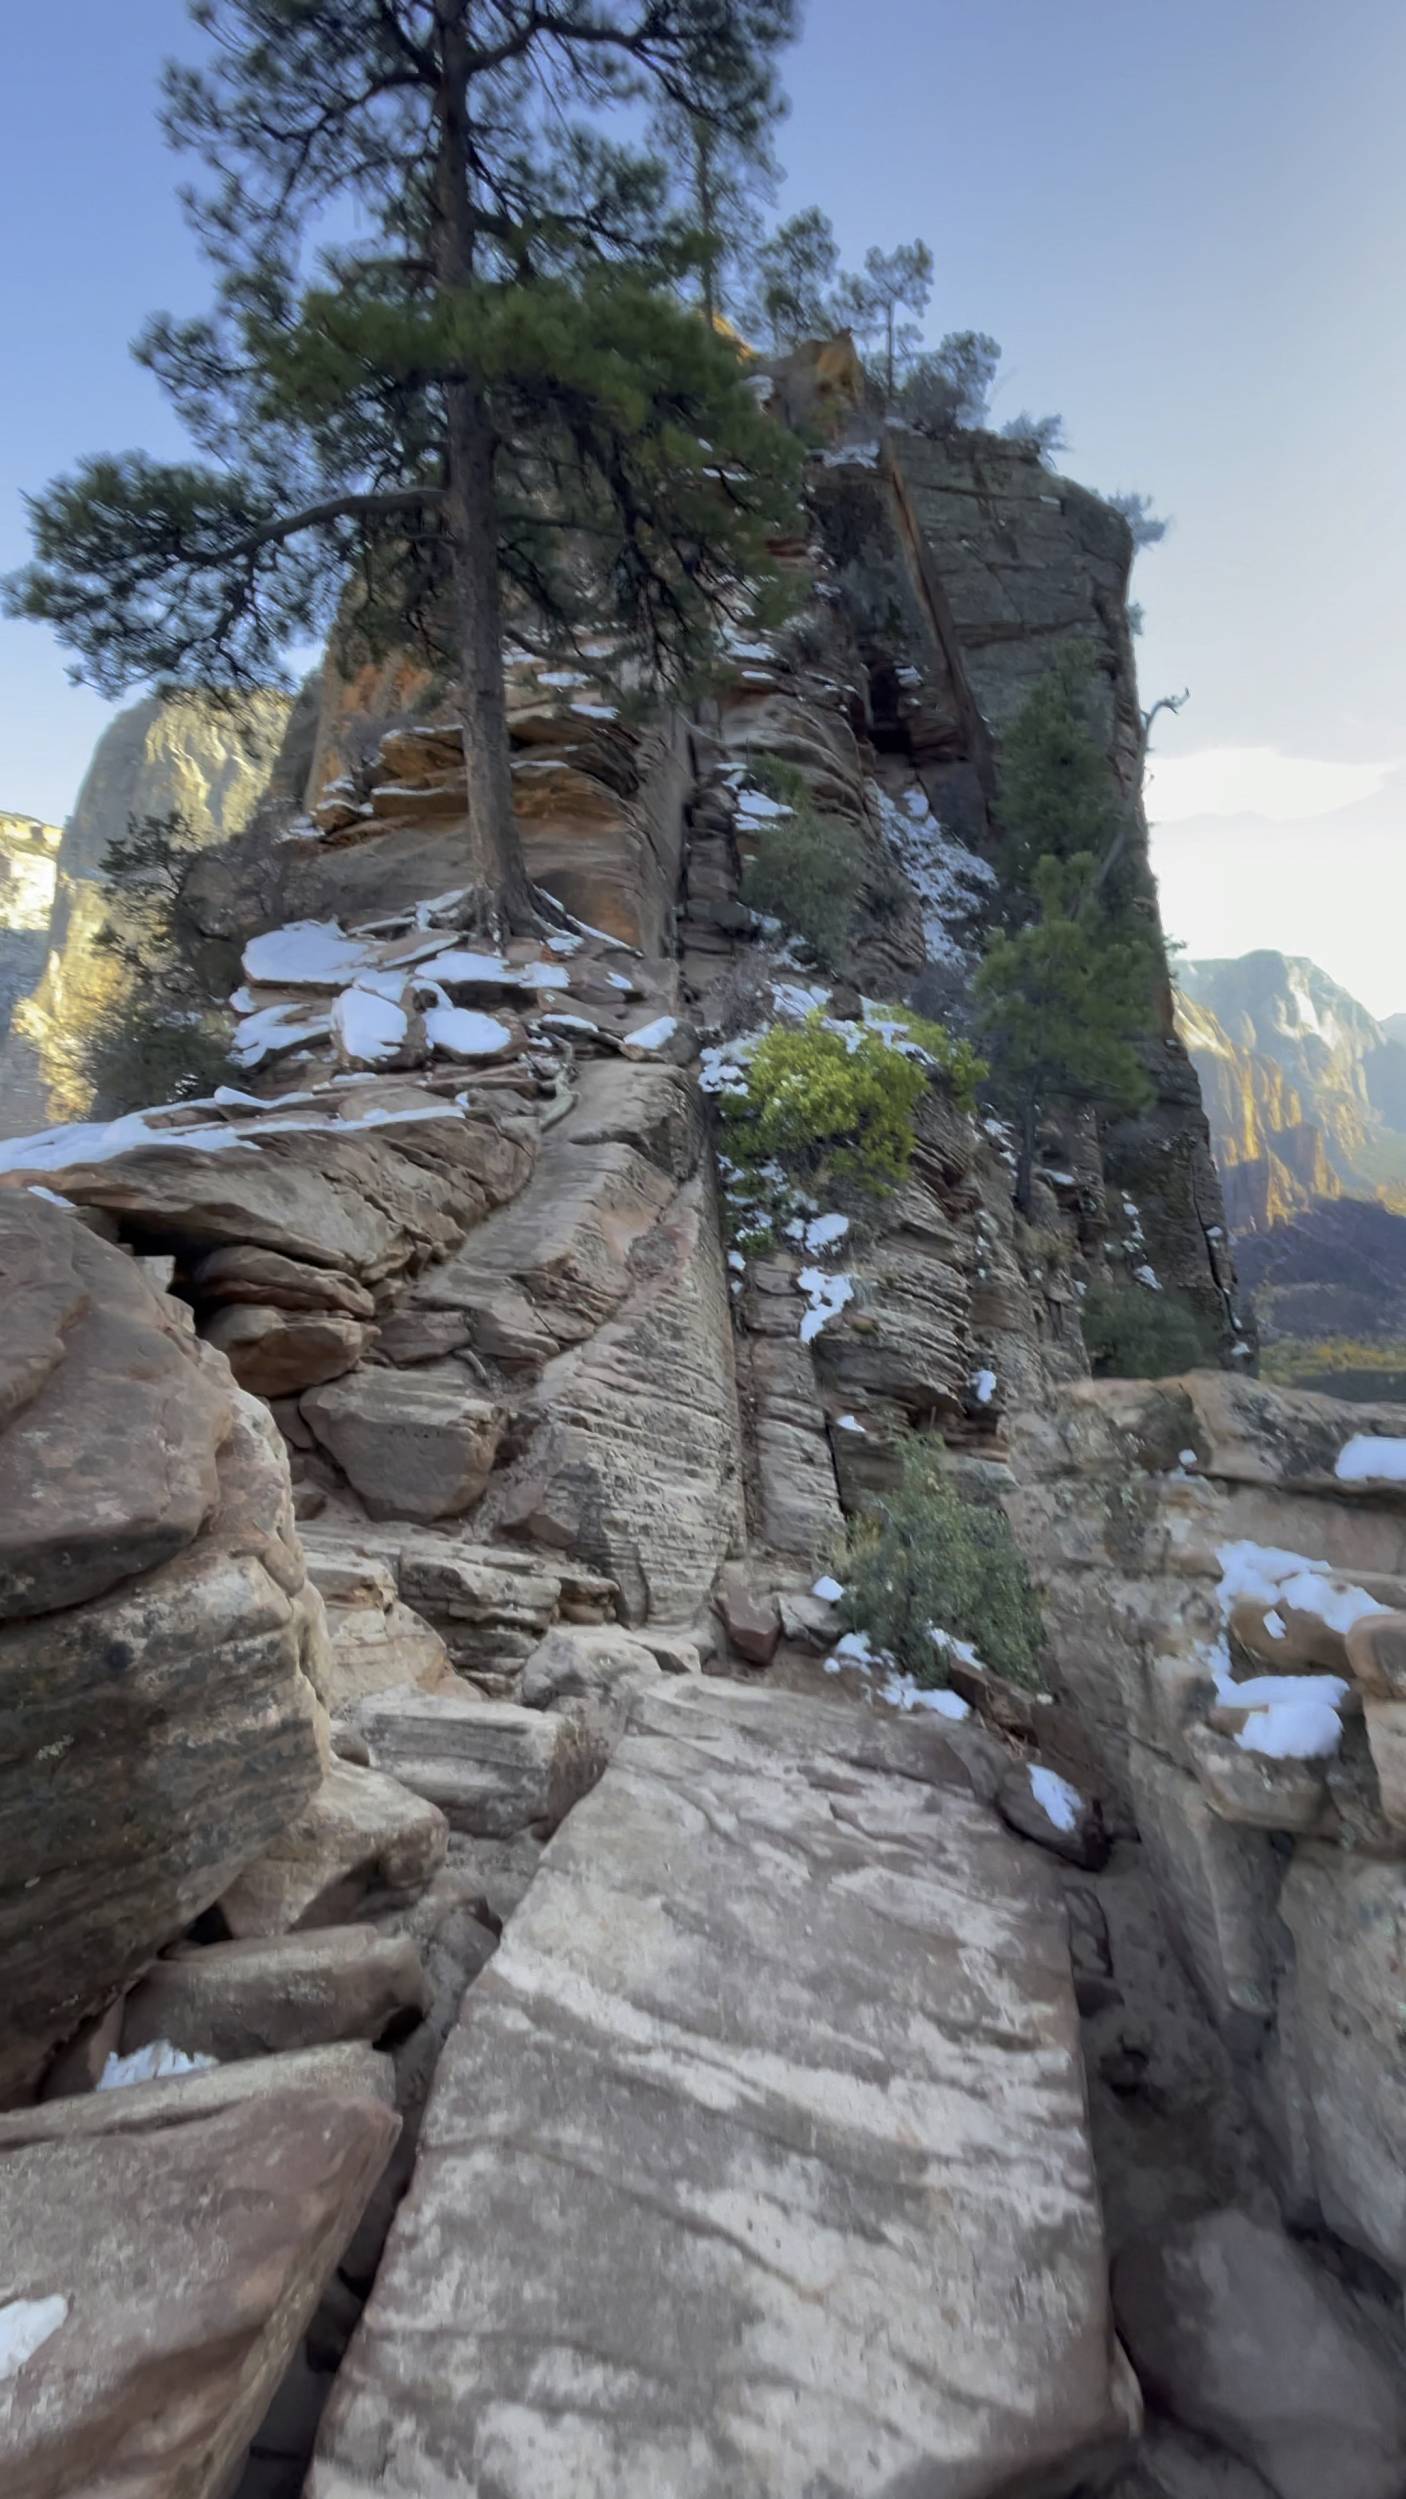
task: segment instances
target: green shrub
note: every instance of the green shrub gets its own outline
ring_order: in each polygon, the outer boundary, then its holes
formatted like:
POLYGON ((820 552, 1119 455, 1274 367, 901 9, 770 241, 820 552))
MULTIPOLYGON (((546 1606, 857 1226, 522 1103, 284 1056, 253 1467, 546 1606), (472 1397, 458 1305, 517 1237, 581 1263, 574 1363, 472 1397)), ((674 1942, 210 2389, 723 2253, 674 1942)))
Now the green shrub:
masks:
POLYGON ((987 1064, 966 1039, 952 1034, 946 1026, 905 1006, 878 1005, 868 1008, 869 1021, 877 1030, 887 1025, 901 1026, 904 1038, 927 1055, 946 1080, 957 1106, 970 1112, 976 1108, 978 1086, 988 1073, 987 1064))
POLYGON ((846 1587, 841 1609, 849 1626, 867 1633, 874 1645, 890 1652, 923 1689, 947 1682, 947 1662, 930 1634, 934 1626, 972 1645, 987 1666, 1032 1689, 1039 1686, 1038 1660, 1044 1637, 1039 1605, 1004 1512, 996 1505, 964 1498, 931 1441, 917 1441, 906 1451, 899 1488, 879 1498, 851 1532, 839 1570, 846 1587))
POLYGON ((774 762, 757 768, 754 775, 765 794, 788 811, 750 830, 756 852, 743 871, 741 898, 753 911, 775 918, 802 938, 820 964, 834 966, 844 946, 861 883, 856 834, 842 818, 821 814, 807 795, 803 777, 793 769, 774 762))
POLYGON ((912 1153, 916 1110, 928 1078, 922 1061, 888 1047, 881 1035, 858 1025, 832 1031, 815 1015, 800 1027, 773 1026, 758 1046, 747 1068, 748 1096, 723 1099, 729 1149, 739 1163, 779 1162, 790 1174, 818 1177, 823 1171, 873 1190, 888 1189, 905 1176, 912 1153))
POLYGON ((1092 1286, 1080 1307, 1084 1343, 1096 1376, 1135 1378, 1172 1378, 1214 1359, 1214 1350, 1197 1315, 1180 1299, 1133 1283, 1092 1286))

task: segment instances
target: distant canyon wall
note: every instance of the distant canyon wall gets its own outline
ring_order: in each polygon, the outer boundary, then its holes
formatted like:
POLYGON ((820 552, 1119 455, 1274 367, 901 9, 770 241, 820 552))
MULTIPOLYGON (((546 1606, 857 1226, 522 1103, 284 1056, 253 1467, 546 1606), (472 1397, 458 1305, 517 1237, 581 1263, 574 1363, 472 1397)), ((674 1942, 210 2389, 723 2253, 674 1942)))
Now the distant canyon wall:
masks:
POLYGON ((1406 1202, 1406 1044, 1306 959, 1263 949, 1240 958, 1186 962, 1179 968, 1178 1026, 1201 1082, 1233 1229, 1258 1233, 1288 1221, 1318 1200, 1348 1196, 1406 1202))
POLYGON ((306 760, 288 754, 292 698, 269 689, 221 705, 149 697, 118 713, 97 743, 72 815, 62 830, 0 815, 0 1135, 22 1134, 56 1118, 80 1116, 87 1107, 74 1056, 86 1025, 113 987, 116 967, 94 951, 93 940, 106 912, 102 859, 133 817, 180 815, 202 844, 217 844, 244 830, 281 781, 306 771, 306 760))

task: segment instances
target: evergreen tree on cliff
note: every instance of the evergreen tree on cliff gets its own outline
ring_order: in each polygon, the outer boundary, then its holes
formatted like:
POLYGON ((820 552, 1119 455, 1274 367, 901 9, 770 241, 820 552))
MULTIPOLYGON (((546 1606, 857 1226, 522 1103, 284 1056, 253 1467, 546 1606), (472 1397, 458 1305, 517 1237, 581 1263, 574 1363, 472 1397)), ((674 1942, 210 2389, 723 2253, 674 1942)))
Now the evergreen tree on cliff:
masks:
POLYGON ((1085 644, 1063 647, 1029 694, 1008 733, 999 778, 999 809, 1005 832, 1001 882, 1012 928, 994 935, 976 977, 978 1027, 996 1091, 1018 1125, 1015 1203, 1029 1213, 1040 1117, 1054 1098, 1128 1112, 1146 1105, 1152 1089, 1139 1045, 1155 1022, 1155 998, 1166 967, 1156 928, 1139 912, 1136 882, 1126 871, 1129 805, 1118 793, 1107 754, 1089 719, 1094 663, 1085 644))
POLYGON ((766 572, 765 542, 785 512, 793 469, 783 436, 758 413, 734 352, 666 287, 688 259, 657 162, 611 135, 612 118, 632 132, 647 101, 687 115, 695 129, 760 131, 775 108, 773 60, 792 30, 795 0, 192 0, 209 66, 167 72, 165 125, 174 144, 198 152, 212 181, 186 201, 220 276, 209 319, 154 322, 137 351, 169 392, 201 458, 164 466, 139 453, 91 459, 31 502, 36 561, 8 585, 9 609, 49 622, 103 692, 146 681, 226 687, 268 680, 285 651, 326 626, 350 574, 361 583, 360 624, 388 641, 418 641, 457 681, 466 755, 472 879, 509 926, 529 926, 535 911, 514 824, 503 680, 504 633, 541 626, 566 637, 617 624, 646 678, 683 678, 746 583, 766 572), (323 257, 310 284, 303 238, 319 218, 359 240, 323 257))

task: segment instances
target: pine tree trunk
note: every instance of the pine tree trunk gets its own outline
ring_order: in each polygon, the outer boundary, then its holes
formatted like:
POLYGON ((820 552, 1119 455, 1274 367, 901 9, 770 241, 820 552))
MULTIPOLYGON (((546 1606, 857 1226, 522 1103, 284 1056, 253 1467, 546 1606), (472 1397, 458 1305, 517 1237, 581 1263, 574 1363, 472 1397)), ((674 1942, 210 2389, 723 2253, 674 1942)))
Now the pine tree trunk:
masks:
MULTIPOLYGON (((483 394, 468 379, 446 383, 445 505, 460 686, 460 716, 465 754, 471 882, 482 889, 485 911, 520 932, 538 924, 514 813, 503 676, 503 637, 492 426, 483 394)), ((465 290, 475 276, 475 221, 469 174, 467 0, 434 0, 442 70, 437 112, 435 264, 438 283, 448 291, 465 290)))
POLYGON ((713 196, 710 134, 700 128, 695 129, 695 169, 700 232, 705 243, 702 276, 702 297, 705 316, 710 331, 714 328, 718 312, 717 293, 717 245, 716 212, 713 196))
POLYGON ((460 713, 465 755, 471 878, 512 931, 530 930, 538 919, 524 862, 514 809, 504 691, 496 509, 493 481, 493 443, 486 410, 471 386, 454 384, 447 388, 447 485, 445 511, 450 540, 452 585, 459 659, 460 713))

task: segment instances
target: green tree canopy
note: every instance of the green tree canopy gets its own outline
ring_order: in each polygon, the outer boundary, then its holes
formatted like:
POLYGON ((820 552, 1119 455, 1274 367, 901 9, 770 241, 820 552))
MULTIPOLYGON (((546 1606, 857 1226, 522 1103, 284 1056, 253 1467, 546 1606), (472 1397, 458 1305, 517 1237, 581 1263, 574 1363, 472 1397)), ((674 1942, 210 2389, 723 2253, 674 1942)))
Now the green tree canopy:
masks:
POLYGON ((1066 862, 1046 858, 1034 870, 1035 917, 1017 931, 994 936, 976 976, 978 1022, 997 1097, 1016 1119, 1019 1134, 1016 1203, 1028 1211, 1039 1117, 1050 1099, 1090 1102, 1128 1113, 1150 1101, 1152 1088, 1140 1046, 1153 1026, 1156 986, 1164 968, 1160 948, 1151 929, 1083 907, 1097 862, 1087 853, 1066 862))
POLYGON ((775 349, 786 348, 807 337, 823 336, 837 328, 841 317, 836 291, 839 274, 839 251, 830 221, 818 207, 810 207, 789 218, 760 246, 756 254, 753 291, 747 315, 751 327, 775 349))
POLYGON ((140 453, 93 458, 32 500, 35 562, 8 585, 9 609, 49 622, 104 692, 147 681, 218 687, 268 681, 285 651, 326 626, 351 572, 362 579, 362 629, 419 643, 455 676, 465 739, 471 879, 513 925, 534 916, 513 819, 502 670, 505 630, 569 635, 611 624, 651 675, 686 675, 743 585, 766 574, 766 541, 787 512, 794 471, 782 433, 759 416, 734 352, 668 291, 691 257, 657 160, 629 141, 650 98, 709 130, 762 132, 775 109, 774 56, 794 28, 791 0, 394 0, 193 0, 192 16, 213 42, 209 67, 167 73, 167 132, 202 159, 209 180, 187 200, 219 276, 208 318, 154 321, 139 349, 184 418, 197 457, 164 465, 140 453), (358 238, 309 267, 305 236, 324 218, 358 238))
POLYGON ((692 264, 699 302, 710 324, 739 309, 739 291, 753 267, 762 235, 762 203, 773 198, 779 174, 769 143, 773 113, 763 108, 749 117, 738 116, 726 127, 667 100, 658 107, 650 125, 650 138, 669 171, 670 196, 686 230, 685 249, 692 264))
POLYGON ((1004 836, 1003 883, 1015 898, 1032 891, 1037 864, 1046 857, 1065 862, 1082 853, 1097 861, 1114 838, 1123 810, 1105 747, 1090 725, 1095 676, 1093 648, 1086 640, 1065 642, 1024 702, 1006 736, 999 774, 997 805, 1004 836))
POLYGON ((912 358, 898 393, 899 412, 924 430, 942 434, 955 427, 974 428, 984 424, 1002 349, 990 334, 966 331, 945 334, 935 349, 912 358))
POLYGON ((930 299, 934 274, 931 250, 921 239, 886 252, 875 246, 866 251, 863 272, 844 281, 840 300, 858 336, 877 339, 882 359, 882 382, 886 407, 894 404, 900 365, 912 359, 921 335, 917 320, 902 320, 904 312, 920 317, 930 299))

